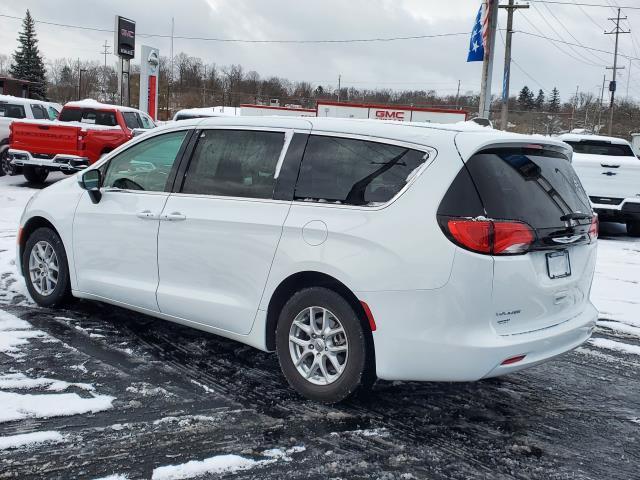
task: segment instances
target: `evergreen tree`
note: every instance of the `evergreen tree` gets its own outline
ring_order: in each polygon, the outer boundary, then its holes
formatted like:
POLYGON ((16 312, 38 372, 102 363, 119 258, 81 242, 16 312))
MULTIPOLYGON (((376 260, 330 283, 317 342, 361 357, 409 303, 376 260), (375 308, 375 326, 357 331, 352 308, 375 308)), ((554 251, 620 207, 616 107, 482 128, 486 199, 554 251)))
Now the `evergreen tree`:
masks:
POLYGON ((558 90, 555 86, 551 93, 551 95, 549 99, 548 107, 549 111, 554 112, 558 112, 560 108, 560 95, 558 90))
POLYGON ((542 89, 540 89, 534 103, 535 108, 539 111, 543 110, 545 103, 545 95, 542 89))
POLYGON ((46 73, 42 57, 37 46, 38 42, 35 30, 35 23, 28 9, 23 24, 23 30, 19 33, 18 40, 19 45, 13 56, 13 62, 10 68, 9 72, 12 77, 19 79, 27 80, 37 83, 31 90, 33 93, 43 98, 46 96, 46 73))
POLYGON ((525 85, 520 92, 518 97, 518 101, 519 105, 522 110, 531 110, 534 105, 534 93, 530 90, 528 86, 525 85))

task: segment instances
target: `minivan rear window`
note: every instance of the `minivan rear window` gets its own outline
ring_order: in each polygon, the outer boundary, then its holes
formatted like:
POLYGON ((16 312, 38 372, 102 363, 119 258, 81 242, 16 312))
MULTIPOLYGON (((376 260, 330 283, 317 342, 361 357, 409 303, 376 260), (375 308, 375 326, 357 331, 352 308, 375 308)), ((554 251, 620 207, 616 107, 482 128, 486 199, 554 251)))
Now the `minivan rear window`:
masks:
POLYGON ((304 155, 295 192, 295 200, 326 202, 369 206, 389 201, 402 190, 412 176, 426 161, 428 154, 410 148, 369 141, 329 136, 312 135, 309 139, 304 155))
POLYGON ((614 144, 609 142, 588 140, 590 141, 564 141, 572 147, 575 153, 584 154, 608 156, 628 156, 632 157, 635 156, 632 150, 628 145, 620 144, 614 144))
POLYGON ((592 212, 589 200, 567 156, 556 150, 521 148, 496 148, 483 151, 473 156, 467 163, 467 167, 475 184, 488 216, 495 219, 518 220, 528 223, 533 228, 563 227, 566 222, 560 219, 565 215, 578 212, 588 214, 592 212))

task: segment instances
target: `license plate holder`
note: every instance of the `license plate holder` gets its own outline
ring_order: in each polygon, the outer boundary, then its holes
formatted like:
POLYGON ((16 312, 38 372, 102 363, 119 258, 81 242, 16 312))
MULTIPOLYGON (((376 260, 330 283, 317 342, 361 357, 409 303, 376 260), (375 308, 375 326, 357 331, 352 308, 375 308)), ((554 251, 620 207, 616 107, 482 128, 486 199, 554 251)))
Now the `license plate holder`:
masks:
POLYGON ((568 249, 555 252, 547 253, 546 256, 548 276, 552 279, 556 279, 568 277, 571 275, 571 267, 569 253, 568 249))

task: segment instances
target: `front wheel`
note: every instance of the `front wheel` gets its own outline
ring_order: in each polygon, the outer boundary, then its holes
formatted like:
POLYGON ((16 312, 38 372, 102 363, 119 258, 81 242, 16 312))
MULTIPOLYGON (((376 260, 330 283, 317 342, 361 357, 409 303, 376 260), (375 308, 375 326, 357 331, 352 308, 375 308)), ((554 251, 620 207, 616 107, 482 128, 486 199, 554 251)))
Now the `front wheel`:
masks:
POLYGON ((10 176, 17 175, 19 172, 19 168, 11 164, 8 157, 8 149, 6 149, 0 153, 0 177, 5 175, 10 176))
POLYGON ((35 302, 39 305, 45 307, 57 307, 63 305, 71 297, 67 256, 62 241, 54 230, 44 227, 36 229, 27 239, 22 258, 22 268, 28 291, 35 302))
POLYGON ((325 403, 336 403, 346 399, 358 390, 370 387, 374 380, 374 376, 364 330, 358 315, 347 301, 339 294, 326 288, 314 287, 302 290, 294 294, 284 306, 279 317, 276 333, 276 348, 281 368, 290 385, 306 398, 325 403))
POLYGON ((627 221, 626 226, 628 235, 632 236, 633 237, 640 237, 640 220, 636 220, 632 221, 627 221))
POLYGON ((40 184, 44 183, 49 174, 48 170, 44 168, 27 165, 23 167, 23 172, 24 176, 28 182, 36 184, 40 184))

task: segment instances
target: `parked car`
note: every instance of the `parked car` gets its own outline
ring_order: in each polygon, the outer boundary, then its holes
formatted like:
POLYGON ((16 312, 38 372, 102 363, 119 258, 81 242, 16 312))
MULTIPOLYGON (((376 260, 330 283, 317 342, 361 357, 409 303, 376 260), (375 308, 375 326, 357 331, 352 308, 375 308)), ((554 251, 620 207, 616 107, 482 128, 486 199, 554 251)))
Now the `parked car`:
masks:
POLYGON ((137 131, 155 128, 153 120, 144 112, 132 108, 103 104, 90 99, 77 102, 70 102, 65 105, 59 115, 58 121, 50 122, 29 120, 13 122, 10 127, 10 147, 7 154, 11 165, 22 168, 25 178, 30 182, 41 183, 46 179, 50 171, 62 171, 69 174, 74 173, 92 164, 100 158, 132 138, 137 131))
POLYGON ((14 175, 20 173, 19 169, 11 165, 7 157, 7 153, 9 148, 9 127, 15 120, 28 119, 54 120, 59 112, 59 105, 54 103, 46 102, 33 99, 4 95, 0 95, 0 176, 7 175, 14 175))
POLYGON ((31 297, 41 306, 56 307, 72 296, 106 302, 213 333, 277 354, 286 379, 302 396, 324 402, 338 402, 376 379, 427 381, 471 381, 510 373, 543 362, 579 346, 591 336, 598 313, 588 298, 596 261, 597 219, 570 162, 571 148, 557 140, 511 134, 469 125, 437 126, 326 118, 247 117, 228 119, 187 120, 159 128, 120 147, 76 177, 60 181, 32 197, 20 220, 17 258, 31 297))
POLYGON ((594 208, 602 221, 625 223, 629 234, 636 237, 640 236, 640 159, 634 154, 631 144, 624 139, 592 135, 565 134, 558 137, 573 148, 573 165, 587 192, 594 208))

